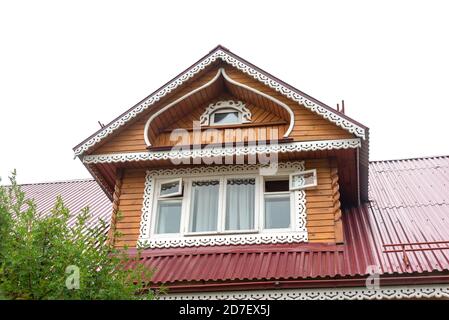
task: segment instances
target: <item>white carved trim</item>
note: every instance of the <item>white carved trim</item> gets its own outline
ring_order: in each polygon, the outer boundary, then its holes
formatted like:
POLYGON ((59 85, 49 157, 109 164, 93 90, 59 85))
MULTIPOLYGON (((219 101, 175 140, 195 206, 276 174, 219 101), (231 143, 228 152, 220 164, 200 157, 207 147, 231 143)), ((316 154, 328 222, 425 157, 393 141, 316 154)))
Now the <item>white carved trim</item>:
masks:
POLYGON ((212 292, 190 293, 176 293, 159 296, 163 300, 254 300, 369 300, 392 299, 416 299, 425 298, 429 299, 442 298, 449 298, 449 285, 438 284, 436 285, 422 285, 400 286, 387 286, 376 289, 370 289, 363 287, 333 288, 313 289, 289 289, 238 291, 212 292))
POLYGON ((285 133, 283 137, 286 138, 289 136, 294 127, 294 114, 290 107, 284 103, 277 99, 260 91, 253 88, 244 84, 242 84, 234 80, 227 75, 224 69, 223 69, 222 73, 225 79, 229 82, 237 86, 238 86, 262 96, 279 105, 287 111, 290 117, 290 121, 289 126, 285 133))
MULTIPOLYGON (((193 236, 154 238, 150 237, 150 233, 152 217, 154 182, 156 178, 171 176, 182 177, 186 176, 205 175, 233 174, 240 173, 245 174, 254 173, 258 173, 269 166, 257 164, 252 165, 248 164, 242 165, 228 165, 185 168, 165 169, 148 170, 146 176, 140 228, 140 234, 138 242, 138 247, 149 248, 184 247, 201 246, 230 245, 255 244, 284 243, 308 242, 308 235, 306 225, 306 198, 304 190, 294 191, 296 208, 295 227, 293 231, 289 232, 265 232, 250 234, 229 234, 202 236, 193 236)), ((276 164, 279 170, 304 170, 304 161, 296 161, 294 162, 284 162, 276 164)))
POLYGON ((214 77, 209 81, 205 84, 193 90, 172 102, 165 106, 155 113, 151 115, 145 124, 144 129, 144 139, 147 146, 151 146, 151 142, 149 140, 148 134, 148 130, 152 121, 158 116, 173 106, 184 100, 190 96, 203 89, 206 88, 212 84, 219 78, 221 73, 221 69, 219 69, 214 77))
POLYGON ((226 100, 228 101, 219 101, 215 103, 211 103, 200 117, 200 125, 206 126, 211 125, 210 120, 210 116, 215 112, 221 109, 227 109, 231 108, 241 113, 241 123, 247 123, 251 122, 251 113, 249 109, 245 105, 242 101, 226 100))
POLYGON ((187 81, 193 77, 212 63, 219 59, 234 67, 296 102, 346 130, 361 138, 365 139, 365 129, 353 122, 341 116, 337 113, 312 101, 299 92, 283 85, 265 73, 261 73, 240 60, 220 49, 213 52, 194 66, 152 95, 115 121, 113 122, 87 141, 82 144, 74 151, 75 156, 79 156, 119 128, 157 102, 162 98, 173 91, 187 81))
MULTIPOLYGON (((251 87, 240 83, 234 80, 227 75, 224 68, 220 68, 215 76, 209 81, 205 84, 195 89, 174 101, 165 106, 155 113, 149 117, 144 127, 144 140, 147 146, 151 146, 148 135, 148 130, 153 120, 158 116, 166 111, 170 108, 189 97, 195 93, 200 91, 208 87, 214 83, 219 78, 220 74, 223 75, 224 79, 230 83, 255 93, 258 95, 262 96, 279 105, 287 111, 290 117, 290 121, 289 126, 285 133, 283 137, 287 138, 293 129, 294 127, 294 114, 290 107, 284 103, 273 97, 255 89, 251 87)), ((202 114, 207 116, 207 123, 209 126, 209 115, 213 112, 207 113, 207 109, 205 113, 206 114, 202 114)), ((202 115, 200 118, 200 124, 203 125, 205 124, 205 120, 202 115)), ((250 113, 248 109, 244 108, 246 109, 243 115, 250 113)), ((249 116, 248 121, 244 121, 242 123, 249 122, 250 118, 249 116)), ((208 109, 212 107, 210 105, 208 109)), ((215 108, 214 111, 219 108, 215 108)))
POLYGON ((233 155, 238 156, 253 155, 273 153, 296 152, 341 149, 353 149, 361 147, 361 139, 350 139, 328 140, 305 142, 293 142, 278 144, 266 144, 262 143, 256 144, 249 144, 245 146, 211 146, 202 148, 199 146, 191 148, 186 147, 182 149, 173 148, 173 150, 150 151, 146 152, 128 153, 117 153, 94 155, 87 155, 82 158, 83 163, 87 164, 106 163, 116 163, 134 161, 172 160, 180 159, 197 158, 224 157, 233 155))

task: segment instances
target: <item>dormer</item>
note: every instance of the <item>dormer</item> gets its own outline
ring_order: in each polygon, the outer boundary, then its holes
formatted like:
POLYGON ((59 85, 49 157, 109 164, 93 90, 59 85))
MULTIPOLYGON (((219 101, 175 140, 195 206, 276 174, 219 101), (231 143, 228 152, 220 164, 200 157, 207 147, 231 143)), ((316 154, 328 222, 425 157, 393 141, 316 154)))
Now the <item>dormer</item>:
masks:
POLYGON ((285 83, 222 47, 218 46, 195 64, 74 148, 76 154, 114 202, 114 213, 121 210, 124 220, 111 222, 125 236, 116 242, 117 246, 160 248, 260 244, 321 242, 326 243, 344 243, 340 207, 354 205, 367 200, 368 172, 368 129, 345 115, 285 83))

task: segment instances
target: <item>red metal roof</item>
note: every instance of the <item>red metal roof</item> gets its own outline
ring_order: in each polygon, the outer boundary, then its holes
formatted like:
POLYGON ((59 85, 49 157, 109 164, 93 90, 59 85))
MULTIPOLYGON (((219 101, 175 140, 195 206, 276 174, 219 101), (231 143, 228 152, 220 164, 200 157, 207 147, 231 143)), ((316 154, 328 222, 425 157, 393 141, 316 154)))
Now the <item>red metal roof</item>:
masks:
POLYGON ((27 198, 33 198, 36 203, 38 212, 42 213, 43 215, 48 214, 53 207, 55 203, 57 196, 61 195, 65 205, 69 208, 71 215, 68 225, 72 225, 76 222, 76 218, 83 208, 89 206, 91 217, 86 224, 90 227, 95 225, 99 225, 100 218, 108 224, 110 223, 112 209, 111 202, 94 179, 85 179, 83 180, 78 180, 29 184, 25 184, 21 185, 21 190, 25 192, 27 198))
POLYGON ((144 250, 143 257, 145 264, 156 269, 152 282, 171 284, 187 283, 253 281, 258 280, 327 279, 366 276, 367 266, 377 265, 383 275, 415 275, 431 272, 449 271, 449 250, 437 249, 449 246, 449 157, 430 158, 375 162, 370 163, 370 202, 358 207, 345 210, 343 217, 345 243, 341 245, 315 244, 292 244, 233 246, 144 250), (405 258, 400 246, 384 247, 384 245, 435 241, 448 241, 448 244, 430 244, 405 247, 420 250, 405 252, 405 258), (398 248, 400 252, 384 252, 398 248), (426 248, 433 248, 433 250, 421 250, 426 248))

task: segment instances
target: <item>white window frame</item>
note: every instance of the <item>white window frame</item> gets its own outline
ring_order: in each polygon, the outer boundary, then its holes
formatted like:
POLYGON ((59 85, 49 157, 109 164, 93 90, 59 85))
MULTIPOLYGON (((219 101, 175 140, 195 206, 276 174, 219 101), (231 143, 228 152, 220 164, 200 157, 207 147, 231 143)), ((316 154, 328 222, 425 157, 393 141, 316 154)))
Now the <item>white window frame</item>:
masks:
POLYGON ((311 170, 298 171, 290 174, 289 177, 289 185, 290 191, 301 190, 303 190, 309 188, 316 187, 317 185, 317 170, 315 169, 309 169, 311 170), (308 173, 313 173, 313 182, 310 184, 306 184, 302 186, 296 186, 298 187, 293 186, 293 177, 299 175, 310 174, 308 173))
POLYGON ((281 232, 285 232, 294 231, 295 219, 294 194, 292 190, 275 192, 265 192, 265 182, 270 180, 275 181, 284 180, 289 181, 291 175, 283 173, 285 174, 279 173, 281 174, 266 176, 262 176, 261 182, 262 186, 261 203, 261 218, 262 222, 261 227, 262 232, 266 233, 281 232), (290 197, 290 224, 288 228, 265 228, 265 198, 266 196, 270 197, 274 197, 278 196, 279 197, 289 195, 290 197))
POLYGON ((177 196, 181 196, 183 191, 183 182, 182 178, 179 178, 175 179, 170 179, 165 181, 161 181, 158 185, 159 198, 171 198, 177 196), (178 186, 179 186, 177 191, 169 194, 165 194, 165 195, 160 194, 161 188, 163 184, 173 183, 174 182, 178 182, 178 186))
MULTIPOLYGON (((294 172, 304 170, 304 161, 292 161, 294 162, 279 162, 275 177, 266 170, 260 170, 265 166, 258 164, 224 165, 196 168, 155 169, 147 171, 143 201, 140 234, 138 241, 138 246, 144 248, 192 247, 201 246, 229 245, 263 243, 299 243, 308 241, 308 234, 306 224, 307 209, 304 190, 290 191, 291 229, 264 229, 264 179, 274 179, 287 176, 294 172), (219 222, 223 227, 223 231, 210 233, 185 233, 188 228, 188 219, 190 212, 190 202, 189 180, 198 180, 203 179, 208 180, 221 179, 224 183, 225 179, 238 178, 256 178, 255 193, 256 202, 255 207, 254 230, 224 230, 225 222, 225 208, 223 208, 223 217, 219 222), (178 178, 182 177, 183 185, 181 224, 180 233, 159 234, 155 233, 158 203, 160 199, 181 199, 181 197, 165 198, 159 198, 159 184, 178 178)), ((226 188, 222 186, 221 193, 225 192, 226 188)), ((219 202, 226 201, 226 195, 219 202)))
MULTIPOLYGON (((182 193, 176 196, 172 196, 168 197, 165 194, 164 196, 160 194, 161 186, 163 184, 171 182, 178 180, 179 179, 161 179, 156 182, 156 191, 154 195, 153 209, 152 209, 155 214, 152 217, 152 222, 151 220, 152 226, 151 235, 155 237, 173 237, 182 235, 182 228, 183 210, 184 196, 181 196, 182 193), (178 233, 157 233, 157 221, 159 214, 158 209, 160 200, 162 202, 178 201, 181 200, 181 213, 180 224, 178 233)), ((182 185, 181 189, 182 191, 182 185)), ((182 180, 181 183, 182 184, 182 180)))
POLYGON ((242 124, 242 113, 241 111, 234 108, 231 108, 227 107, 229 108, 224 108, 218 109, 211 114, 210 121, 210 126, 224 126, 229 125, 242 124), (238 119, 236 122, 226 123, 215 123, 215 115, 218 113, 237 113, 238 115, 238 119))

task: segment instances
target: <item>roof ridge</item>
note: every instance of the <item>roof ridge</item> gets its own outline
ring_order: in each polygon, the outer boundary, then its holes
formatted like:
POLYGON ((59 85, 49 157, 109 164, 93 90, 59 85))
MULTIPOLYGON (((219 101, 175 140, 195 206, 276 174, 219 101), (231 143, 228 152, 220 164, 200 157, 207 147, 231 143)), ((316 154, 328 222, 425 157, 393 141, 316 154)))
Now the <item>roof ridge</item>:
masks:
POLYGON ((92 178, 79 178, 77 179, 59 180, 50 181, 44 182, 26 183, 18 184, 21 186, 40 185, 47 184, 60 184, 67 183, 86 182, 92 182, 96 180, 92 178))
POLYGON ((425 156, 417 157, 401 158, 393 159, 375 160, 370 160, 369 163, 389 162, 396 162, 414 160, 421 160, 430 159, 445 158, 449 158, 449 155, 438 155, 434 156, 425 156))

